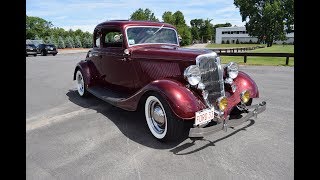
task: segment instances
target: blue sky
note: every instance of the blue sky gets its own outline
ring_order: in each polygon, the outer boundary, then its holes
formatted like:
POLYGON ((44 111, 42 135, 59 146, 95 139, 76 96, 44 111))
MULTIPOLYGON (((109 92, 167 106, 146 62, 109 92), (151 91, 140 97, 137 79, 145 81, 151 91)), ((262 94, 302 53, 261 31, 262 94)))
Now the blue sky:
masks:
POLYGON ((241 22, 241 18, 238 7, 237 9, 233 3, 233 0, 156 0, 95 0, 26 0, 26 14, 29 16, 36 16, 52 22, 55 27, 60 27, 69 30, 70 28, 74 30, 79 29, 86 31, 92 32, 94 28, 97 24, 107 20, 118 19, 128 19, 133 12, 139 8, 149 8, 161 22, 162 20, 162 14, 166 11, 170 11, 173 13, 179 10, 183 13, 187 24, 190 25, 190 20, 197 18, 207 19, 205 18, 213 19, 210 23, 215 24, 230 22, 232 25, 243 26, 245 22, 241 22))

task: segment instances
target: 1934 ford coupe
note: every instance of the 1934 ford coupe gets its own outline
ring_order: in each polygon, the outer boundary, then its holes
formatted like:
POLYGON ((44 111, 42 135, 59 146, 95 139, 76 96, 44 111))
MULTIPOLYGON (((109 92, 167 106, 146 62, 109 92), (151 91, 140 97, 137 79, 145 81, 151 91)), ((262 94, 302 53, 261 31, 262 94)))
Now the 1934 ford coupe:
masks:
POLYGON ((93 35, 93 48, 88 51, 86 59, 81 61, 76 65, 73 78, 76 82, 78 94, 83 97, 89 93, 117 107, 130 111, 136 111, 139 107, 143 109, 147 125, 155 138, 162 141, 178 139, 186 130, 185 125, 191 123, 191 127, 187 128, 190 137, 201 137, 222 130, 239 125, 266 109, 266 101, 252 106, 252 99, 260 97, 256 83, 245 73, 239 70, 238 64, 232 62, 222 66, 219 55, 211 50, 180 48, 178 35, 174 26, 164 23, 142 21, 116 20, 101 23, 96 26, 93 35))

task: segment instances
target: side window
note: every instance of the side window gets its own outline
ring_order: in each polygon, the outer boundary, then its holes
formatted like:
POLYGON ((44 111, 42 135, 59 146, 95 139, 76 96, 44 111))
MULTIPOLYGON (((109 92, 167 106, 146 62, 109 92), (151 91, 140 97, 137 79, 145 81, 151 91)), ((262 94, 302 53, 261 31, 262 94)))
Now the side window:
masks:
POLYGON ((100 47, 100 43, 101 35, 100 31, 95 30, 97 31, 94 32, 94 36, 95 42, 94 43, 94 47, 98 47, 99 48, 100 47))
POLYGON ((122 34, 120 30, 112 29, 108 29, 108 30, 106 29, 103 34, 102 37, 103 35, 103 44, 102 42, 104 48, 113 47, 122 47, 123 42, 123 38, 122 34))
POLYGON ((95 45, 96 47, 100 47, 100 37, 98 37, 100 36, 96 37, 95 41, 95 45))

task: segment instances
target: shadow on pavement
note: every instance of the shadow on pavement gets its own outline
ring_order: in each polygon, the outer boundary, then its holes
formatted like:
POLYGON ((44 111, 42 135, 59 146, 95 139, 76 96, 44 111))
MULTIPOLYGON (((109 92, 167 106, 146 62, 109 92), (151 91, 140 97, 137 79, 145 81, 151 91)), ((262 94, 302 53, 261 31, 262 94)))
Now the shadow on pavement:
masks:
POLYGON ((144 115, 143 113, 138 111, 132 112, 123 110, 114 106, 97 98, 90 94, 88 97, 83 98, 78 95, 77 91, 73 90, 69 90, 66 94, 71 102, 80 106, 84 108, 92 109, 103 115, 112 121, 119 129, 123 134, 131 140, 145 146, 157 149, 170 149, 176 146, 188 138, 186 133, 185 138, 180 139, 174 142, 170 142, 164 143, 159 141, 153 137, 147 126, 144 115))
POLYGON ((177 146, 188 138, 188 131, 185 131, 185 135, 180 139, 176 141, 172 142, 168 142, 164 143, 159 141, 153 137, 147 126, 143 112, 137 111, 132 112, 120 109, 91 95, 85 98, 80 97, 76 90, 70 90, 66 94, 69 98, 70 101, 84 108, 92 109, 103 115, 113 122, 119 129, 123 134, 131 140, 145 146, 156 149, 172 149, 169 151, 176 155, 182 155, 191 154, 211 146, 215 146, 215 143, 227 138, 235 134, 240 131, 244 130, 255 123, 254 119, 249 121, 251 123, 225 136, 214 141, 208 140, 204 138, 200 138, 194 139, 195 138, 190 138, 192 142, 187 142, 179 146, 177 146), (207 141, 208 143, 201 147, 190 151, 185 153, 178 153, 189 148, 195 145, 197 141, 207 141))

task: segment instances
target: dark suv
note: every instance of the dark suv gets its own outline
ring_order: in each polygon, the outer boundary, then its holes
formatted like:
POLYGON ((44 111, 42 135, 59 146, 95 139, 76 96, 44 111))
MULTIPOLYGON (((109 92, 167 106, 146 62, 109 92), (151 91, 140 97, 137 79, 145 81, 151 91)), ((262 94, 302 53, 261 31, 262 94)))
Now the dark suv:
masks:
POLYGON ((35 45, 33 44, 26 44, 26 56, 30 55, 37 56, 37 49, 35 45))
POLYGON ((37 53, 43 55, 41 56, 46 56, 48 54, 52 54, 54 57, 58 52, 55 46, 56 45, 50 44, 39 44, 37 48, 37 53))

